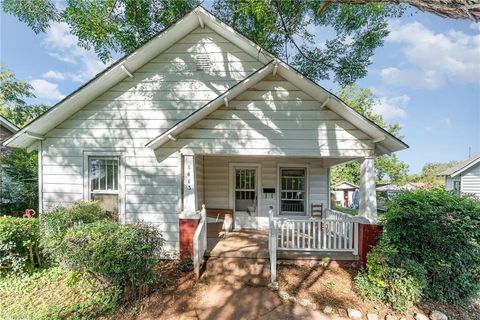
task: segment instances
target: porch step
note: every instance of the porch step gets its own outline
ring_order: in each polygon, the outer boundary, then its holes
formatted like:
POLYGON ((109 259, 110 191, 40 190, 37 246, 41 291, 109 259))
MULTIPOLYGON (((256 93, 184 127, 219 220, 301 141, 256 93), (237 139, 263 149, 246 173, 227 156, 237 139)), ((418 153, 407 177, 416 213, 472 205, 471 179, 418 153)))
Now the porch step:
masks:
POLYGON ((246 286, 264 286, 269 283, 270 275, 270 265, 268 259, 243 258, 227 257, 209 257, 206 263, 205 271, 202 277, 202 281, 209 283, 219 283, 227 285, 246 286))

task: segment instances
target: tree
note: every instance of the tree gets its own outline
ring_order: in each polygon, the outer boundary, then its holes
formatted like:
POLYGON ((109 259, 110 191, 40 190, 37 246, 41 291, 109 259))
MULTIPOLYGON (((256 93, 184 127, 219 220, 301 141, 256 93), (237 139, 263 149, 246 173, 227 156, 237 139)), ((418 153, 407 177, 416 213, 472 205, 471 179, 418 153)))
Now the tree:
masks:
MULTIPOLYGON (((306 75, 315 80, 332 79, 343 85, 350 84, 365 76, 375 49, 381 45, 388 34, 387 18, 401 16, 404 7, 389 4, 341 5, 328 7, 321 16, 317 16, 316 12, 322 0, 215 0, 212 7, 215 14, 236 29, 270 52, 292 63, 306 75), (323 42, 314 38, 320 34, 319 29, 327 30, 321 35, 323 42)), ((107 0, 103 1, 83 0, 69 0, 62 9, 56 7, 53 0, 4 0, 2 4, 4 11, 14 15, 38 33, 46 31, 53 22, 65 22, 70 26, 72 34, 78 37, 80 46, 89 49, 93 49, 104 62, 110 60, 113 53, 130 53, 157 33, 180 18, 199 4, 201 0, 107 0)))
MULTIPOLYGON (((373 121, 393 135, 398 135, 400 130, 400 124, 387 124, 384 120, 381 115, 375 114, 373 110, 374 105, 378 102, 372 92, 367 88, 360 88, 354 84, 340 89, 338 96, 352 108, 367 118, 373 121)), ((395 153, 391 155, 385 155, 375 158, 375 164, 376 178, 377 182, 388 182, 398 184, 403 184, 407 181, 408 165, 399 160, 395 153)), ((347 181, 358 185, 360 181, 360 164, 357 162, 350 163, 333 167, 331 172, 332 184, 335 185, 343 181, 347 181)))
POLYGON ((455 165, 459 163, 456 161, 452 161, 445 163, 427 163, 423 166, 422 171, 419 175, 412 176, 410 179, 416 182, 420 182, 425 183, 426 187, 433 188, 440 187, 444 186, 444 181, 445 183, 444 177, 439 177, 438 174, 455 165))
POLYGON ((352 4, 363 5, 367 3, 384 3, 388 2, 395 3, 404 3, 413 6, 422 11, 432 13, 444 17, 458 19, 469 19, 478 22, 480 19, 480 3, 472 3, 472 1, 464 0, 385 0, 324 0, 322 4, 318 7, 317 15, 321 15, 328 6, 334 4, 352 4))
MULTIPOLYGON (((18 215, 26 209, 31 208, 38 209, 38 184, 37 153, 33 152, 29 153, 23 150, 14 149, 0 157, 0 214, 11 214, 18 215)), ((0 68, 0 114, 16 125, 22 127, 36 117, 45 111, 48 107, 43 105, 31 106, 26 103, 24 99, 34 97, 31 85, 23 81, 17 80, 14 73, 0 68)))

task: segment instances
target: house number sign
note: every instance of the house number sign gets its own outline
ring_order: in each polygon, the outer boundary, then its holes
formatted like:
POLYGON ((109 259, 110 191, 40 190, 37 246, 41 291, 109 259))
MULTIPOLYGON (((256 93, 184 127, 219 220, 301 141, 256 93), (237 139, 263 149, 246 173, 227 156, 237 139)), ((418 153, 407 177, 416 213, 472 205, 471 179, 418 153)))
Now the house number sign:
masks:
POLYGON ((185 155, 184 158, 184 210, 195 211, 196 207, 195 190, 195 174, 194 169, 195 171, 194 156, 185 155))

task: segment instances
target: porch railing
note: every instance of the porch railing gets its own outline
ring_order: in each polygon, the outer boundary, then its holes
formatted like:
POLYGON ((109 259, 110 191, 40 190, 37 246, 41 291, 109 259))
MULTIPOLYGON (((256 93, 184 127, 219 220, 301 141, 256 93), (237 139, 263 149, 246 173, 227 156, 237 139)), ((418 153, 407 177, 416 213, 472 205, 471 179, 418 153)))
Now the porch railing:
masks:
POLYGON ((194 235, 193 242, 193 262, 194 270, 197 280, 200 276, 200 272, 202 265, 204 262, 204 256, 207 249, 207 231, 206 210, 205 205, 202 205, 202 209, 200 211, 200 220, 194 235))
POLYGON ((271 281, 276 282, 276 271, 277 251, 316 252, 350 252, 355 255, 358 255, 358 225, 359 223, 355 217, 339 212, 328 209, 324 210, 324 217, 320 218, 313 217, 309 218, 295 218, 275 217, 273 207, 270 207, 269 214, 269 249, 271 268, 271 281))

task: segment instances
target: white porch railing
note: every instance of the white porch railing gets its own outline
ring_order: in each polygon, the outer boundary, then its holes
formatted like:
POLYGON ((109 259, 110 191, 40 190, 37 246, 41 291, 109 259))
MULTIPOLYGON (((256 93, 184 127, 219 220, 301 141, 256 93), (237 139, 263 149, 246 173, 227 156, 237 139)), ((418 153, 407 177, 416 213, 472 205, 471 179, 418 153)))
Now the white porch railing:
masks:
POLYGON ((207 249, 207 231, 206 210, 205 205, 202 205, 202 208, 200 212, 201 217, 197 228, 194 235, 193 242, 193 262, 194 270, 197 280, 200 276, 200 272, 202 265, 204 261, 204 256, 207 249))
POLYGON ((271 268, 271 281, 276 282, 276 272, 277 250, 284 251, 309 252, 350 252, 355 255, 358 255, 358 221, 355 217, 339 212, 328 209, 324 209, 324 218, 294 218, 274 217, 274 212, 273 207, 270 207, 269 216, 269 249, 271 268))

